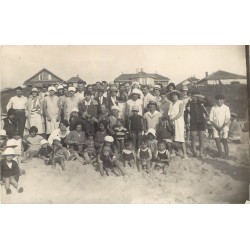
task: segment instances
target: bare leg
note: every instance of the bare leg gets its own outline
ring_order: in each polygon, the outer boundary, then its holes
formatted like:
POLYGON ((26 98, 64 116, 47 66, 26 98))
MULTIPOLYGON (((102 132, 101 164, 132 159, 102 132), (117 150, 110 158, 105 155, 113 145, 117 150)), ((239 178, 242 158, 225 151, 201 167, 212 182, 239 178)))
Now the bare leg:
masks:
POLYGON ((55 168, 56 168, 56 161, 53 157, 52 162, 52 167, 55 168))
POLYGON ((99 169, 101 176, 104 176, 104 172, 103 163, 99 161, 98 164, 99 165, 99 169))
POLYGON ((155 168, 156 164, 157 163, 153 161, 152 163, 151 170, 152 172, 155 168))
POLYGON ((142 169, 142 165, 141 161, 138 161, 137 168, 139 173, 142 169))
POLYGON ((120 143, 120 152, 121 150, 121 153, 124 148, 124 140, 121 140, 120 143))
POLYGON ((148 174, 151 170, 151 162, 149 161, 147 161, 146 170, 146 171, 148 174))
POLYGON ((89 152, 85 152, 84 151, 83 156, 85 160, 88 164, 92 164, 92 161, 88 153, 89 152))
POLYGON ((129 162, 128 161, 124 161, 124 167, 129 167, 129 162))
POLYGON ((121 144, 119 140, 116 140, 117 149, 119 154, 121 153, 121 144))
POLYGON ((181 145, 183 153, 183 157, 185 160, 187 156, 186 151, 186 143, 185 142, 181 142, 181 145))
POLYGON ((115 167, 112 169, 113 173, 117 176, 120 176, 120 174, 119 170, 115 167))
POLYGON ((74 150, 74 154, 76 158, 80 163, 84 164, 85 162, 83 158, 79 156, 79 154, 75 151, 74 150))
POLYGON ((14 177, 10 177, 10 183, 17 189, 18 188, 18 184, 14 177))
POLYGON ((9 177, 5 177, 4 180, 4 182, 6 190, 10 188, 10 178, 9 177))
POLYGON ((61 159, 59 161, 63 171, 65 170, 65 163, 63 158, 59 158, 61 159))
POLYGON ((166 164, 165 162, 162 167, 163 173, 163 174, 167 174, 166 170, 168 166, 167 162, 166 164))
POLYGON ((134 133, 132 133, 132 138, 133 144, 135 147, 136 148, 137 148, 136 143, 137 139, 136 141, 136 134, 134 133))
POLYGON ((114 166, 120 171, 123 176, 127 175, 126 174, 126 173, 123 168, 122 163, 120 161, 116 160, 114 163, 114 166))
POLYGON ((130 168, 135 168, 135 161, 134 160, 130 160, 129 165, 132 167, 130 168))

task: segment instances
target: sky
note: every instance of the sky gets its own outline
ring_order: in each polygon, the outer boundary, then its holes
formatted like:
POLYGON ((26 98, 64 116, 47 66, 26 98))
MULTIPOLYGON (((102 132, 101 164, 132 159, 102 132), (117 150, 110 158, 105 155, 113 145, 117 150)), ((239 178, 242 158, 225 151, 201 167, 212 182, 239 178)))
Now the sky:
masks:
POLYGON ((199 79, 204 77, 206 71, 210 74, 220 69, 226 71, 242 75, 246 75, 246 69, 245 50, 244 46, 229 46, 231 45, 219 46, 212 45, 206 46, 126 46, 115 46, 108 46, 1 46, 1 89, 19 86, 25 81, 43 68, 46 68, 61 78, 67 80, 73 76, 78 75, 89 84, 101 80, 112 81, 122 73, 135 73, 137 68, 139 68, 148 73, 157 73, 167 77, 176 84, 193 75, 199 79))

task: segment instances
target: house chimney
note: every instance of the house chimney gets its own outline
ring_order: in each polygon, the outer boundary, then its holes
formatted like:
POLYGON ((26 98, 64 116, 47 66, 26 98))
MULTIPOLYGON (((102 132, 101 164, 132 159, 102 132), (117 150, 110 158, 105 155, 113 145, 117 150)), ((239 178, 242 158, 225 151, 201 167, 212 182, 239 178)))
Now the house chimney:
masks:
POLYGON ((205 72, 205 76, 208 77, 208 72, 205 72))
POLYGON ((141 73, 143 70, 143 68, 141 68, 141 73))

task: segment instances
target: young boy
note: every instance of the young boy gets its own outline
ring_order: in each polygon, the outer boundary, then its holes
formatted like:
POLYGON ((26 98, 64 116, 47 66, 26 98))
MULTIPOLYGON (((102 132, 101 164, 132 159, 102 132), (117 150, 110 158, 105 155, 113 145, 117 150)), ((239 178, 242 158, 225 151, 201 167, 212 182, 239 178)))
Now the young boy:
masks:
POLYGON ((85 150, 91 160, 93 165, 96 165, 97 161, 97 153, 95 147, 94 135, 92 134, 86 134, 86 138, 87 138, 86 142, 86 146, 87 146, 85 150))
POLYGON ((75 129, 75 125, 80 122, 82 122, 82 118, 78 115, 79 111, 78 108, 73 108, 71 114, 70 112, 69 125, 69 130, 71 131, 75 129))
POLYGON ((220 94, 215 96, 216 102, 217 104, 213 106, 210 112, 209 119, 211 123, 213 126, 213 137, 215 140, 219 155, 220 158, 223 158, 222 154, 221 141, 223 145, 225 153, 225 159, 229 159, 229 155, 228 140, 227 142, 229 127, 230 117, 230 111, 229 107, 224 104, 225 100, 225 96, 220 94))
POLYGON ((20 171, 19 173, 19 168, 17 162, 12 159, 15 157, 15 152, 13 148, 6 148, 2 155, 4 156, 4 158, 1 162, 1 178, 2 178, 5 185, 6 192, 7 194, 11 194, 12 192, 10 188, 10 184, 11 184, 17 189, 19 193, 22 193, 23 192, 23 188, 21 186, 19 189, 17 180, 19 179, 20 171))
POLYGON ((146 134, 148 138, 148 145, 153 155, 156 152, 157 148, 156 132, 155 129, 151 128, 150 128, 146 134))
POLYGON ((170 159, 170 154, 168 150, 166 148, 166 142, 162 140, 158 142, 158 149, 155 154, 154 157, 154 159, 152 163, 152 169, 153 171, 156 167, 160 167, 162 170, 164 175, 165 173, 166 175, 166 169, 169 165, 170 159))
POLYGON ((128 133, 127 129, 123 126, 124 124, 124 120, 122 118, 118 118, 117 121, 116 125, 113 129, 114 133, 114 137, 118 152, 119 153, 121 153, 124 148, 124 142, 127 137, 128 133))
POLYGON ((48 165, 52 163, 51 161, 53 149, 48 145, 48 141, 44 139, 42 140, 41 141, 41 147, 38 153, 39 157, 44 161, 45 165, 48 165))
POLYGON ((141 138, 144 133, 144 125, 143 118, 142 116, 138 114, 139 110, 139 107, 136 105, 135 104, 132 108, 132 114, 129 118, 129 129, 130 137, 132 138, 133 142, 134 145, 137 150, 140 146, 140 144, 141 138))
POLYGON ((151 168, 152 153, 149 147, 148 148, 148 143, 146 139, 145 139, 141 141, 141 145, 137 152, 138 165, 137 165, 139 173, 142 169, 146 168, 146 172, 149 173, 151 168))
POLYGON ((134 168, 136 164, 136 156, 133 145, 132 141, 128 140, 127 139, 124 143, 124 149, 122 150, 122 154, 124 162, 124 167, 130 166, 130 167, 134 168))
POLYGON ((0 132, 0 149, 1 151, 0 150, 1 154, 4 150, 8 140, 7 138, 6 131, 3 129, 1 129, 0 132))

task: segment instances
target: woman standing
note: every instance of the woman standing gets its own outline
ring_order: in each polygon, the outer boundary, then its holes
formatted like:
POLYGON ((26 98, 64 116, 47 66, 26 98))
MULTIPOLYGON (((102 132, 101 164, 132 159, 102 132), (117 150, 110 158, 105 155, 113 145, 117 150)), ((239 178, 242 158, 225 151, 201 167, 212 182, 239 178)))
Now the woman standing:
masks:
POLYGON ((38 134, 44 134, 43 117, 43 107, 42 102, 38 95, 38 89, 36 88, 32 88, 31 95, 31 96, 32 97, 28 98, 26 110, 26 114, 28 125, 29 128, 33 126, 37 127, 38 131, 38 134))
POLYGON ((174 125, 175 134, 174 137, 174 141, 180 143, 182 148, 183 154, 183 159, 187 159, 186 150, 185 140, 184 135, 184 126, 185 128, 184 119, 184 107, 183 102, 179 99, 181 99, 181 93, 175 89, 168 94, 169 99, 173 102, 170 105, 168 114, 170 118, 170 120, 174 125))
POLYGON ((61 107, 59 97, 55 95, 56 90, 54 86, 53 88, 52 86, 48 88, 49 94, 49 95, 44 98, 44 101, 43 106, 46 119, 46 133, 48 137, 54 129, 58 128, 61 117, 60 118, 61 112, 61 107))

